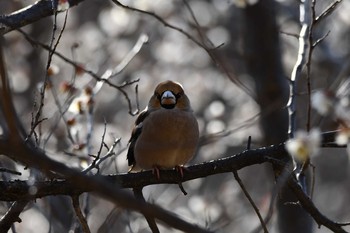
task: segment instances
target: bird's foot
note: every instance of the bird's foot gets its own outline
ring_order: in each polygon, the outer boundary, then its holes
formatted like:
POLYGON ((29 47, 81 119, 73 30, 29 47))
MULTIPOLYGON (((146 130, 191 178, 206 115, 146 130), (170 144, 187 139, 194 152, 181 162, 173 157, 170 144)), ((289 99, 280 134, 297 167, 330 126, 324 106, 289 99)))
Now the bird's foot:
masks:
POLYGON ((175 165, 175 170, 179 173, 182 179, 183 179, 184 175, 184 170, 187 170, 187 168, 182 165, 177 165, 176 167, 175 165))
POLYGON ((160 170, 158 166, 153 166, 152 172, 153 176, 154 174, 159 181, 160 179, 160 170))

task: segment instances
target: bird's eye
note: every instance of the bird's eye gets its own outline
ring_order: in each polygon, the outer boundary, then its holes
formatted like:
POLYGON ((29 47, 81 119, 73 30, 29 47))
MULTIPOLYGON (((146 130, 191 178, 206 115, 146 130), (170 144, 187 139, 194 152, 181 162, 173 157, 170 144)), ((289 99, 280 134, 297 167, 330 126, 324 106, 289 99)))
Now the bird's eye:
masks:
POLYGON ((154 95, 159 101, 161 99, 161 95, 159 93, 155 92, 154 91, 154 95))
POLYGON ((184 92, 180 92, 176 94, 175 95, 176 99, 178 99, 182 96, 184 92))

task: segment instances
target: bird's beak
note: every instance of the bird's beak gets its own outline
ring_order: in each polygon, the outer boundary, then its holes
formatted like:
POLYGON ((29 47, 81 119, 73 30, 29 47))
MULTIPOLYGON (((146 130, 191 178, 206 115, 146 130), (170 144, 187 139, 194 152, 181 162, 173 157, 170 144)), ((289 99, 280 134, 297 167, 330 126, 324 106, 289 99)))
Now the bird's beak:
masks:
POLYGON ((161 105, 175 105, 176 103, 176 98, 174 94, 170 91, 166 91, 162 94, 161 99, 161 105))

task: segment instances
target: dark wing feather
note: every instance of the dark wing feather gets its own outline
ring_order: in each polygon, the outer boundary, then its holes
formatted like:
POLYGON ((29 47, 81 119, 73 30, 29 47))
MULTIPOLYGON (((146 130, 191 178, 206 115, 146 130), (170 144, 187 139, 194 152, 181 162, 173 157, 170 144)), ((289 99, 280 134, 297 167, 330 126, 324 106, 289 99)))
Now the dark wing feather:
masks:
POLYGON ((138 117, 135 122, 134 128, 132 132, 131 136, 129 140, 129 147, 127 155, 128 165, 130 166, 134 166, 136 162, 135 160, 134 153, 134 148, 137 140, 142 131, 142 123, 145 118, 149 115, 149 111, 146 109, 142 111, 138 117))

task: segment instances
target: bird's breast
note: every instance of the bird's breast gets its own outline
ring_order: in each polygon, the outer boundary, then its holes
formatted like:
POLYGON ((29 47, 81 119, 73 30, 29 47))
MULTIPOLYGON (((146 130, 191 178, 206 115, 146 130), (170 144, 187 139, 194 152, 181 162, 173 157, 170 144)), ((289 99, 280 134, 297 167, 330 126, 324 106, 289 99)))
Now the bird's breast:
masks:
POLYGON ((142 131, 135 145, 135 159, 137 164, 144 169, 148 169, 157 166, 169 168, 172 167, 185 164, 195 153, 198 141, 199 133, 197 121, 192 112, 182 111, 175 109, 170 110, 166 109, 162 109, 151 113, 144 121, 142 125, 142 131))

